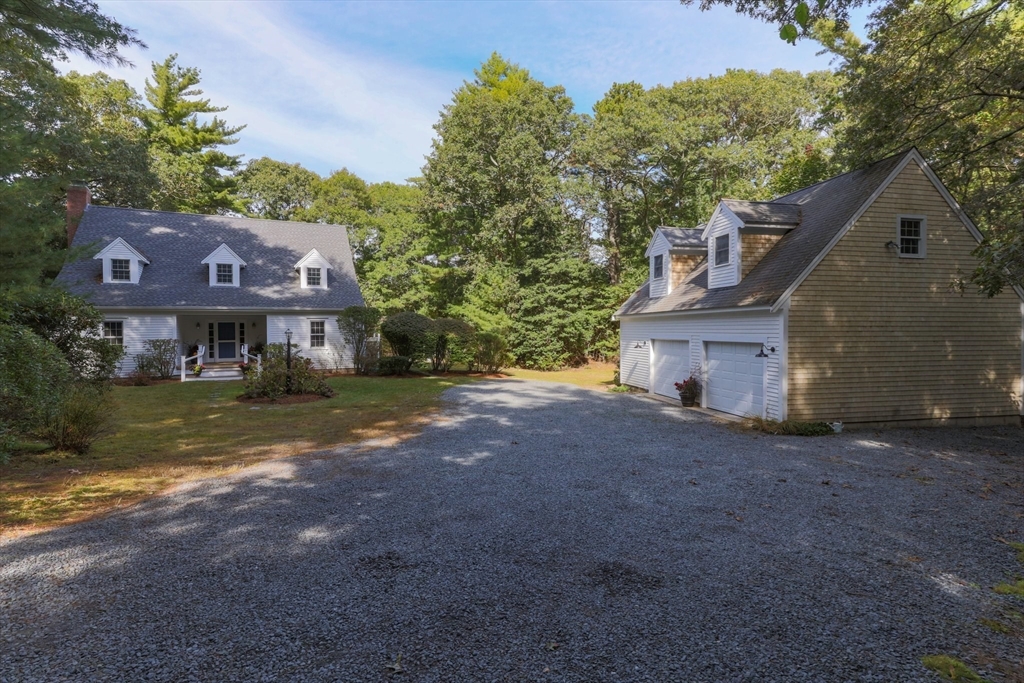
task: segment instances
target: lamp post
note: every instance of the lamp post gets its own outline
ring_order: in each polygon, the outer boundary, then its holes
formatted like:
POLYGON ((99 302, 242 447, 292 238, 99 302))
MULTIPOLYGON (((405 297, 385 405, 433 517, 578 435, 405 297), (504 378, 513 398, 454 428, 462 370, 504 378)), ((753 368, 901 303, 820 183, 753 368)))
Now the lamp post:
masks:
POLYGON ((286 366, 287 370, 286 377, 286 393, 291 395, 292 389, 291 356, 291 344, 292 332, 290 328, 285 330, 286 342, 286 366))

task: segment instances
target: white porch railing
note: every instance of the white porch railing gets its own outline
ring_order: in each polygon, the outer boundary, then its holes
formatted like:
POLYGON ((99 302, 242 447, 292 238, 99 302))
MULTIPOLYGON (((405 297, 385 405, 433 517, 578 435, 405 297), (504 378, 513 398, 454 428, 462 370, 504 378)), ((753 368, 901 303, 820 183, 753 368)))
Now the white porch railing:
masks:
POLYGON ((198 364, 202 364, 202 359, 205 355, 206 349, 205 345, 200 344, 196 355, 188 357, 182 356, 181 359, 181 381, 185 381, 187 370, 187 362, 191 360, 196 360, 198 364))
POLYGON ((241 344, 241 354, 246 363, 250 362, 250 358, 256 360, 256 370, 257 374, 261 373, 262 367, 262 354, 253 355, 248 353, 249 349, 249 344, 241 344))

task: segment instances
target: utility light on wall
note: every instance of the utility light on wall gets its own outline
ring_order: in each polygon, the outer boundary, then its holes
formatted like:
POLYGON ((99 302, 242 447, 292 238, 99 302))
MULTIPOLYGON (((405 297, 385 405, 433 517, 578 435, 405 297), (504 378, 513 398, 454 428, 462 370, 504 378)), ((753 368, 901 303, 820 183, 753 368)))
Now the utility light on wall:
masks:
POLYGON ((198 320, 196 323, 196 327, 198 330, 201 326, 201 324, 198 320))
POLYGON ((895 241, 891 240, 885 244, 886 248, 891 249, 898 249, 899 246, 895 241))
POLYGON ((636 342, 633 348, 637 349, 644 348, 647 346, 647 341, 643 341, 641 342, 636 342))
POLYGON ((776 349, 775 347, 766 347, 766 344, 762 343, 759 352, 754 356, 760 358, 765 358, 770 357, 766 351, 766 350, 771 353, 775 353, 776 349))

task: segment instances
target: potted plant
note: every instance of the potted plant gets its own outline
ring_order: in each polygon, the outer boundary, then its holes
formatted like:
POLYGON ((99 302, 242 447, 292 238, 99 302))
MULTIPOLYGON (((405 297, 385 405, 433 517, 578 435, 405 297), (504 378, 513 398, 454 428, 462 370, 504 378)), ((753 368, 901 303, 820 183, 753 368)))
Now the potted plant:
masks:
POLYGON ((197 377, 201 376, 202 373, 206 366, 198 363, 192 367, 192 373, 197 377))
POLYGON ((249 367, 248 363, 243 361, 238 364, 238 368, 244 373, 248 371, 249 367))
POLYGON ((683 407, 691 407, 695 405, 697 400, 700 395, 702 386, 698 374, 691 374, 687 379, 682 382, 676 382, 674 385, 680 396, 683 407))

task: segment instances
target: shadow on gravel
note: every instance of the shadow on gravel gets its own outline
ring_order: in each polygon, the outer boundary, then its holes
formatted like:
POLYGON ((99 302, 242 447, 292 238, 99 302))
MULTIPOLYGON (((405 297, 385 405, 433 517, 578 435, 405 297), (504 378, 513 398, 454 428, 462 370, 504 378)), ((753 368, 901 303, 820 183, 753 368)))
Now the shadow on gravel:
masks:
POLYGON ((720 424, 701 414, 629 395, 604 394, 565 385, 503 380, 476 383, 449 390, 450 409, 418 438, 372 450, 354 448, 265 463, 230 477, 195 483, 104 518, 0 544, 0 680, 381 680, 398 660, 410 680, 640 680, 663 681, 932 680, 918 658, 937 652, 1021 662, 1023 643, 977 625, 998 608, 990 587, 1022 569, 996 537, 1024 541, 1024 440, 1019 429, 857 432, 818 439, 766 437, 720 424))

